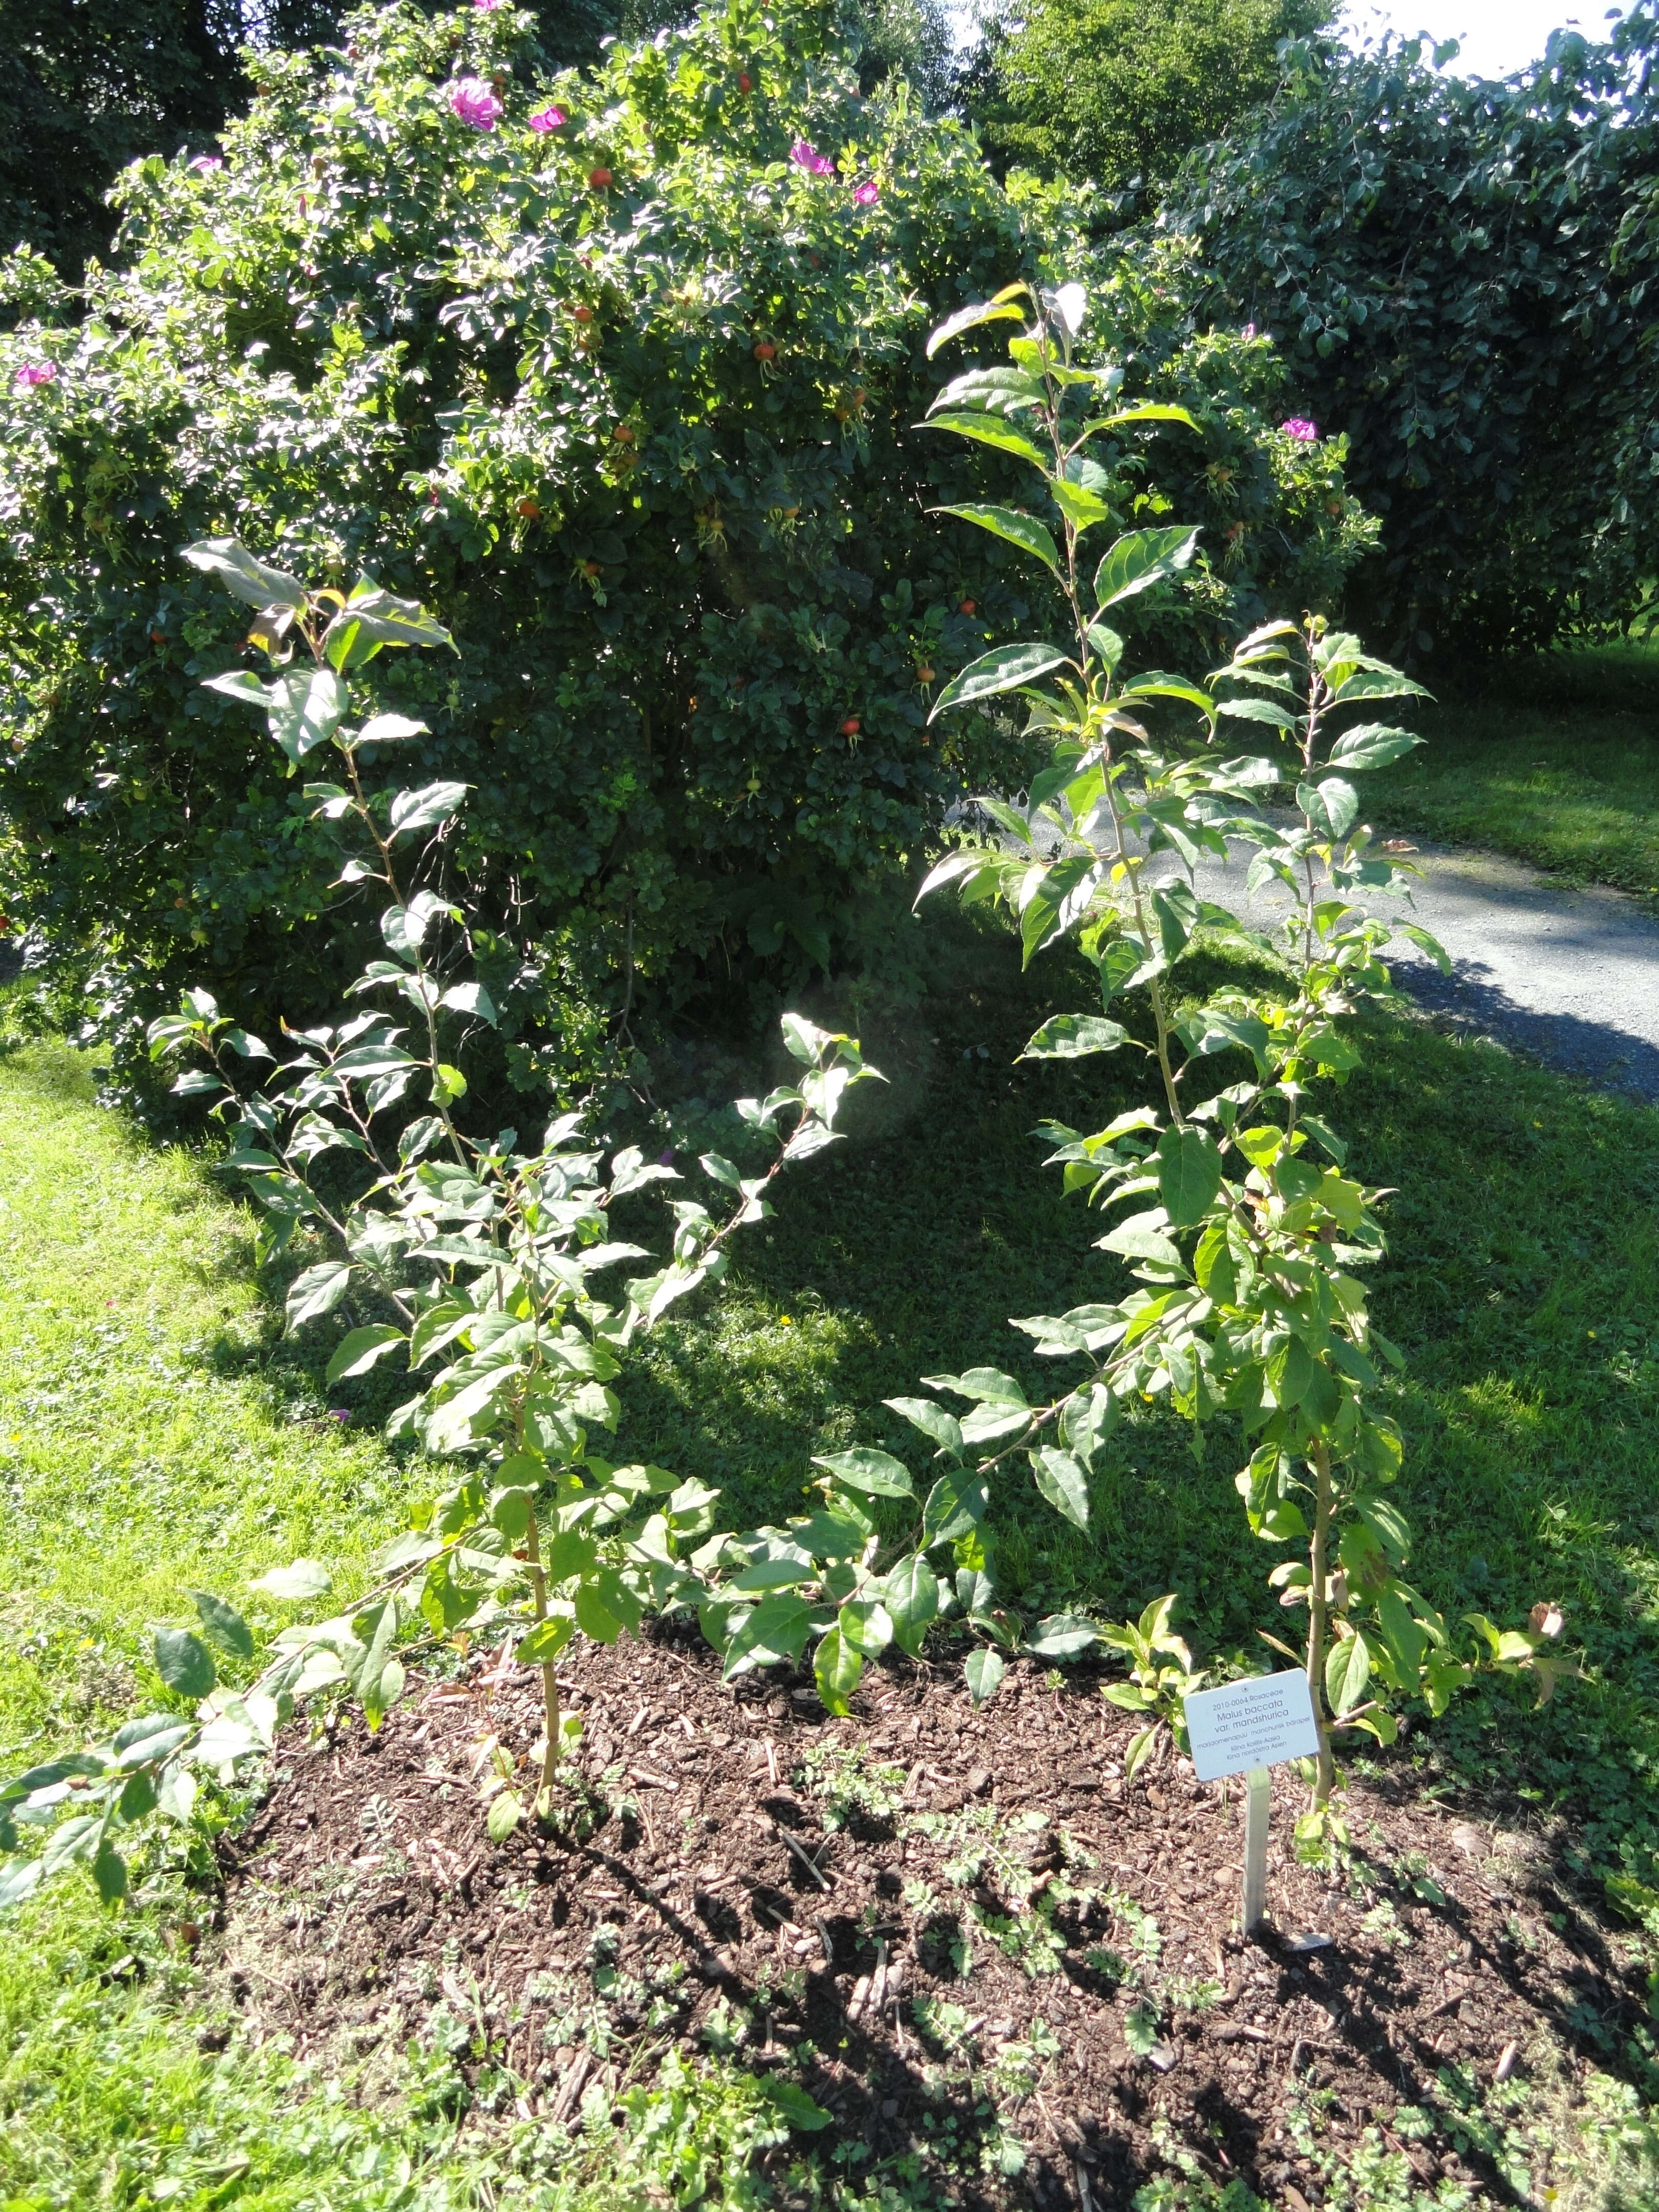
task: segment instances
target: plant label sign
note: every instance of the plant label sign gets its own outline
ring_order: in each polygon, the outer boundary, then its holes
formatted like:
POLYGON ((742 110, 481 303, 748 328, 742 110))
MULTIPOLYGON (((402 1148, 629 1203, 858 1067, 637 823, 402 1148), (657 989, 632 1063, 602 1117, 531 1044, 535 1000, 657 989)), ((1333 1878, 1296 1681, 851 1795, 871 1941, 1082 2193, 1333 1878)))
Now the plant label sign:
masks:
POLYGON ((1191 1753, 1197 1778, 1206 1782, 1243 1772, 1247 1777, 1242 1920, 1245 1937, 1254 1935, 1265 1913, 1272 1765, 1296 1758, 1317 1756, 1319 1739, 1308 1682, 1304 1674, 1287 1670, 1195 1693, 1183 1700, 1191 1753))
POLYGON ((1319 1753, 1318 1735, 1307 1680, 1301 1672, 1285 1670, 1263 1677, 1245 1680, 1190 1695, 1183 1701, 1191 1752, 1198 1779, 1206 1782, 1319 1753))

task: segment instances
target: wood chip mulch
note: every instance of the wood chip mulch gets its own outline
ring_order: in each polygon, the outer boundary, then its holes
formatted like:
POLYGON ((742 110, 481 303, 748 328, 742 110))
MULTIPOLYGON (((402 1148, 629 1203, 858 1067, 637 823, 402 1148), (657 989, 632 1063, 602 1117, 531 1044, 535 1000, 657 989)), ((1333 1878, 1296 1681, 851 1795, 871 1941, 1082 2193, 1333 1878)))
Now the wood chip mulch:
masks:
POLYGON ((849 1720, 828 1720, 811 1690, 767 1676, 723 1687, 713 1653, 662 1625, 611 1650, 582 1644, 561 1668, 567 1701, 585 1720, 564 1833, 487 1841, 476 1768, 489 1735, 521 1758, 540 1730, 537 1678, 526 1669, 414 1687, 374 1737, 357 1720, 314 1745, 291 1729, 268 1799, 233 1851, 224 1941, 228 1985, 252 2039, 281 2033, 301 2052, 394 2051, 441 2033, 485 2108, 555 2125, 650 2073, 672 2044, 797 2084, 832 2116, 817 2145, 860 2143, 849 2175, 890 2170, 967 2207, 1123 2208, 1149 2176, 1173 2170, 1306 2212, 1356 2156, 1389 2160, 1409 2191, 1459 2185, 1474 2203, 1523 2204, 1550 2177, 1518 2172, 1491 2094, 1507 2080, 1570 2116, 1583 2078, 1645 2013, 1637 1948, 1574 1886, 1549 1838, 1412 1795, 1406 1781, 1353 1789, 1346 1811, 1355 1857, 1338 1873, 1297 1864, 1290 1834, 1304 1793, 1287 1769, 1275 1772, 1268 1929, 1249 1946, 1238 1940, 1242 1793, 1197 1784, 1171 1749, 1127 1785, 1121 1765, 1133 1727, 1080 1669, 1061 1688, 1022 1662, 992 1707, 975 1714, 957 1668, 873 1668, 849 1720))

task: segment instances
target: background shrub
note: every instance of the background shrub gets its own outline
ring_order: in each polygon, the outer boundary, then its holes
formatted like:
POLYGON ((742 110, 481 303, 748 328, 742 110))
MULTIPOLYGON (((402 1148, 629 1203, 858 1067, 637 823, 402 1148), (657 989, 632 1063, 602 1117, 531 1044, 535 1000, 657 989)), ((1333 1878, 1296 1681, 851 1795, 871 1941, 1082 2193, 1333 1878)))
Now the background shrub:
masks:
MULTIPOLYGON (((198 981, 248 1024, 325 1007, 360 963, 369 919, 334 877, 333 842, 232 707, 198 686, 240 655, 234 607, 176 557, 186 539, 231 534, 315 584, 359 570, 444 611, 459 660, 375 662, 382 697, 430 723, 422 768, 476 788, 446 865, 465 877, 516 1079, 577 1084, 694 992, 825 964, 859 944, 858 889, 913 849, 967 781, 1018 780, 1004 727, 981 716, 941 737, 926 727, 933 685, 1035 612, 996 541, 938 531, 927 507, 1000 488, 999 459, 914 428, 945 374, 921 350, 939 311, 1024 271, 1087 273, 1103 301, 1096 344, 1122 352, 1127 390, 1187 400, 1206 428, 1140 434, 1108 455, 1123 519, 1203 522, 1212 564, 1194 605, 1212 631, 1335 587, 1364 530, 1340 489, 1340 447, 1301 447, 1273 433, 1284 371, 1259 341, 1192 334, 1168 251, 1127 261, 1089 243, 1087 204, 1024 179, 1000 186, 960 126, 927 119, 902 80, 861 99, 831 10, 793 3, 770 19, 740 0, 682 33, 609 54, 598 75, 530 82, 528 13, 361 13, 343 52, 257 58, 255 100, 217 167, 149 158, 125 179, 124 269, 94 279, 81 323, 26 322, 0 346, 0 635, 8 674, 3 895, 124 1055, 146 1016, 198 981), (468 125, 452 98, 468 79, 493 128, 468 125), (822 149, 825 174, 790 158, 797 140, 822 149)), ((1151 647, 1174 602, 1135 601, 1151 647)))
POLYGON ((1474 82, 1431 68, 1414 40, 1357 58, 1321 40, 1294 49, 1286 84, 1262 120, 1194 155, 1164 219, 1197 247, 1192 266, 1217 320, 1253 319, 1274 334, 1316 421, 1349 434, 1354 489, 1382 521, 1382 556, 1367 573, 1364 618, 1384 644, 1425 653, 1456 637, 1494 647, 1619 627, 1644 605, 1659 561, 1659 424, 1654 178, 1659 158, 1655 18, 1637 10, 1604 46, 1558 33, 1541 66, 1504 84, 1474 82))

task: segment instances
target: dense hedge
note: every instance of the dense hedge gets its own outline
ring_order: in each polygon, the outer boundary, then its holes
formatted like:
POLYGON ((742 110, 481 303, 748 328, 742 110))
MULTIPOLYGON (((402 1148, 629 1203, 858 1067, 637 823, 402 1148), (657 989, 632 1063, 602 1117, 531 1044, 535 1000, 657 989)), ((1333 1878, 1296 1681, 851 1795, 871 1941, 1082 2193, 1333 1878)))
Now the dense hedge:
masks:
POLYGON ((1212 313, 1230 324, 1251 319, 1274 333, 1319 423, 1349 434, 1353 488, 1382 521, 1384 554, 1367 582, 1376 640, 1425 653, 1459 638, 1491 647, 1543 642, 1560 630, 1616 627, 1644 605, 1659 566, 1659 229, 1650 219, 1659 161, 1659 95, 1654 16, 1637 9, 1605 46, 1558 33, 1540 68, 1504 84, 1474 82, 1431 68, 1413 40, 1357 57, 1320 40, 1291 52, 1286 87, 1261 122, 1194 155, 1165 221, 1195 243, 1212 313))
MULTIPOLYGON (((97 281, 85 321, 27 324, 0 345, 0 642, 7 668, 3 893, 120 1045, 185 979, 204 981, 252 1025, 326 1005, 360 955, 361 910, 331 885, 331 845, 243 710, 198 687, 240 652, 234 606, 176 558, 185 539, 230 532, 311 580, 346 579, 362 565, 434 608, 460 643, 459 661, 377 660, 385 696, 431 723, 425 765, 477 787, 453 854, 498 936, 487 952, 519 1078, 581 1079, 622 1024, 727 975, 830 961, 857 937, 859 884, 915 848, 965 781, 1018 775, 997 724, 927 731, 928 686, 1030 616, 995 540, 937 525, 927 507, 998 486, 998 458, 913 428, 952 362, 925 362, 924 336, 941 309, 1032 267, 1090 273, 1102 343, 1127 348, 1127 387, 1188 400, 1206 428, 1141 434, 1118 453, 1122 515, 1203 522, 1212 562, 1195 599, 1211 629, 1334 593, 1365 531, 1341 487, 1340 445, 1304 446, 1276 433, 1284 371, 1261 341, 1188 335, 1174 263, 1097 261, 1077 209, 1037 185, 999 186, 958 126, 926 120, 901 83, 866 102, 836 52, 832 13, 793 1, 769 18, 740 0, 682 33, 609 55, 599 76, 534 86, 520 72, 532 19, 507 9, 429 18, 402 7, 349 18, 345 52, 258 60, 252 112, 228 132, 222 168, 148 160, 128 176, 123 270, 97 281), (790 156, 798 139, 823 149, 822 173, 790 156)), ((1140 599, 1151 651, 1171 616, 1140 599)))

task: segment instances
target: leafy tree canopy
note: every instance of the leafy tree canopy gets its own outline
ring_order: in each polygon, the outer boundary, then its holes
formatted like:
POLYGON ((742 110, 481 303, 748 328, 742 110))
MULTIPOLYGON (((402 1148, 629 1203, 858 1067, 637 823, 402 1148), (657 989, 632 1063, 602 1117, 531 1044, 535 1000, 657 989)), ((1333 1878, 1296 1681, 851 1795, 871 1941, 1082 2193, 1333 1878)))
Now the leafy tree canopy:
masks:
POLYGON ((1193 145, 1220 136, 1243 114, 1267 99, 1279 82, 1279 46, 1320 27, 1333 13, 1328 0, 1033 0, 1030 5, 993 17, 966 82, 967 105, 994 159, 1119 188, 1138 179, 1153 185, 1166 183, 1193 145))
POLYGON ((1357 489, 1383 524, 1383 556, 1371 574, 1376 625, 1392 643, 1426 653, 1461 630, 1498 644, 1621 622, 1643 604, 1659 564, 1659 228, 1654 219, 1659 129, 1655 18, 1636 14, 1606 46, 1558 33, 1540 67, 1500 85, 1439 73, 1411 40, 1356 57, 1320 40, 1292 50, 1286 87, 1260 121, 1196 155, 1163 220, 1194 247, 1192 266, 1218 325, 1255 325, 1279 341, 1314 419, 1350 436, 1357 489))

